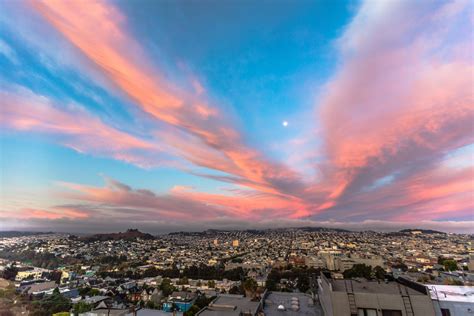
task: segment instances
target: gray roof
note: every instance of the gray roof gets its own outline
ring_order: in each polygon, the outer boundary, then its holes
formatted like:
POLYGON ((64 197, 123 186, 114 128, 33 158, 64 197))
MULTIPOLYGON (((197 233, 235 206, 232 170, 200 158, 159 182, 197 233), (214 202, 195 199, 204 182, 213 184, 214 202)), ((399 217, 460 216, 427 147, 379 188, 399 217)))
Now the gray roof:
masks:
POLYGON ((257 312, 260 305, 260 301, 252 301, 248 298, 241 295, 237 295, 225 294, 217 297, 209 306, 202 310, 200 312, 198 315, 203 316, 218 316, 220 315, 225 316, 230 315, 234 316, 234 315, 238 316, 242 312, 249 312, 254 316, 257 312))
POLYGON ((352 286, 354 293, 364 293, 383 294, 387 294, 400 295, 400 288, 404 288, 408 291, 409 295, 425 295, 419 292, 396 282, 387 282, 389 283, 374 281, 368 281, 364 279, 352 280, 339 280, 331 279, 333 291, 342 292, 347 292, 347 287, 352 286))
POLYGON ((45 291, 56 288, 57 286, 57 284, 53 281, 49 281, 51 282, 36 283, 29 286, 28 293, 42 292, 45 291))
MULTIPOLYGON (((173 315, 172 313, 163 311, 162 310, 148 309, 140 309, 136 311, 136 315, 139 316, 169 316, 173 315)), ((131 316, 135 315, 132 313, 130 313, 125 316, 131 316)), ((180 313, 176 313, 176 316, 179 316, 183 314, 179 312, 180 313)))
POLYGON ((314 316, 318 316, 323 315, 323 313, 320 305, 315 305, 311 296, 303 293, 272 292, 269 292, 264 301, 264 312, 266 316, 270 316, 274 315, 281 316, 295 316, 299 315, 314 316), (299 310, 293 310, 292 307, 294 301, 298 301, 299 310), (285 310, 277 310, 280 305, 284 306, 285 310))

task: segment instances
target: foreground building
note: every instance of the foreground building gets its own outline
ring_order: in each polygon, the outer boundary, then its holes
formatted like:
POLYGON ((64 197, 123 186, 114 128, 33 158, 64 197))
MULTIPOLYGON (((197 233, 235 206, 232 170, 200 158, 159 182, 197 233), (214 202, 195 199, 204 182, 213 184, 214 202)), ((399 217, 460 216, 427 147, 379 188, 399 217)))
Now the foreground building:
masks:
POLYGON ((470 316, 474 315, 474 287, 464 286, 440 285, 427 285, 432 299, 436 314, 436 316, 470 316))
POLYGON ((252 300, 248 298, 241 295, 224 294, 219 296, 212 302, 206 307, 200 311, 197 315, 202 316, 257 316, 262 308, 262 300, 252 300))
POLYGON ((319 296, 324 315, 344 316, 434 316, 435 313, 431 298, 424 287, 420 287, 415 289, 397 282, 382 282, 362 280, 338 280, 332 279, 322 273, 319 282, 319 296))
POLYGON ((321 307, 313 298, 312 296, 304 293, 275 292, 273 291, 266 294, 263 304, 263 315, 268 316, 321 316, 323 315, 321 307))

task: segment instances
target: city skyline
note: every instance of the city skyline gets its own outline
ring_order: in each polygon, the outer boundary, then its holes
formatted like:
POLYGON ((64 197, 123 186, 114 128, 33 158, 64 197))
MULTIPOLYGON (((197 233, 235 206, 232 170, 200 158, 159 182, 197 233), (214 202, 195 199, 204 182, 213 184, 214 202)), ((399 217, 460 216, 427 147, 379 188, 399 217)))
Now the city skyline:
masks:
POLYGON ((387 1, 302 1, 296 7, 289 2, 163 2, 143 1, 77 2, 51 1, 7 1, 1 13, 0 54, 1 189, 0 230, 35 230, 69 232, 109 232, 135 228, 148 232, 193 231, 211 228, 231 229, 318 226, 356 230, 396 230, 404 228, 425 228, 451 232, 473 233, 474 151, 473 3, 468 1, 437 2, 387 1))

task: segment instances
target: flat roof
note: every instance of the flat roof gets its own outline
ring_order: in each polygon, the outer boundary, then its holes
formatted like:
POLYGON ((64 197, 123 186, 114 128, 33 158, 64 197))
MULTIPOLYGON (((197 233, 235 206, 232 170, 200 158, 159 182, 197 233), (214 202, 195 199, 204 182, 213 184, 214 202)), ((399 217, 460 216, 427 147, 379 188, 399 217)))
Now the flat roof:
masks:
POLYGON ((474 303, 474 286, 465 286, 443 285, 426 285, 430 292, 431 298, 434 300, 446 301, 461 302, 465 302, 474 303))
POLYGON ((387 282, 389 283, 375 281, 361 280, 337 280, 331 279, 330 281, 332 285, 333 291, 342 292, 347 292, 347 288, 351 282, 352 288, 354 293, 366 293, 381 294, 385 294, 400 295, 400 288, 404 288, 408 291, 409 295, 424 295, 424 294, 396 282, 387 282))
POLYGON ((267 296, 264 301, 264 312, 266 316, 278 315, 281 316, 295 316, 299 315, 314 316, 322 316, 323 312, 319 304, 314 304, 311 296, 303 293, 274 292, 270 292, 267 296), (292 304, 295 300, 299 302, 299 311, 292 310, 292 304), (286 310, 279 310, 278 308, 280 305, 284 306, 286 310))
POLYGON ((251 313, 255 314, 260 304, 260 301, 252 301, 248 298, 241 295, 237 295, 225 294, 219 296, 207 307, 198 314, 204 316, 235 315, 239 316, 241 312, 246 312, 250 311, 251 313))

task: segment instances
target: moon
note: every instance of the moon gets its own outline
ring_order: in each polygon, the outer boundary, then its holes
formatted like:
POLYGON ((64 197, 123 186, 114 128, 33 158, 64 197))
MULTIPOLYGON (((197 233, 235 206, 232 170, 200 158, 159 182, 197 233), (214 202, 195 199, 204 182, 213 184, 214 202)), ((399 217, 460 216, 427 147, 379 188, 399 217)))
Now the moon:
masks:
POLYGON ((288 125, 288 120, 287 122, 286 120, 282 122, 283 127, 287 127, 288 125))

